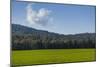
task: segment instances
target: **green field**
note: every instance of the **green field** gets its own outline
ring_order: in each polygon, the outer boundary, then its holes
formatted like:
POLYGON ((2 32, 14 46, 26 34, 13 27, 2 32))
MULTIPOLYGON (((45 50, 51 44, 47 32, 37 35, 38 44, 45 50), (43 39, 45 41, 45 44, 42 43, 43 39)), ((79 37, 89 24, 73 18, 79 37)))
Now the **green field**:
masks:
POLYGON ((30 65, 45 64, 60 63, 65 63, 74 62, 78 62, 91 61, 95 61, 96 60, 95 57, 95 49, 49 49, 45 50, 24 50, 16 51, 12 51, 11 60, 12 65, 16 65, 14 66, 19 65, 17 66, 24 65, 30 65))

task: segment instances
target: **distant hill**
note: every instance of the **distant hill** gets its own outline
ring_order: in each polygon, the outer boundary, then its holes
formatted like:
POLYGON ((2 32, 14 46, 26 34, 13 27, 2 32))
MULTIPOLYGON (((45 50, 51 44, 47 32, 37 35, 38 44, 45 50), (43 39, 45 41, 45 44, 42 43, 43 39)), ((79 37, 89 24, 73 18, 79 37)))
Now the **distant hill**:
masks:
POLYGON ((12 24, 12 33, 15 34, 19 35, 28 34, 39 35, 43 36, 44 35, 49 35, 53 36, 54 35, 61 35, 56 33, 55 33, 42 30, 38 30, 34 28, 24 26, 16 24, 12 24))
POLYGON ((77 34, 71 35, 73 34, 67 35, 56 33, 50 32, 42 30, 38 30, 34 28, 24 26, 16 24, 12 24, 12 32, 13 34, 22 35, 27 34, 27 35, 31 34, 37 36, 42 36, 40 37, 45 36, 53 37, 57 36, 62 37, 75 38, 76 37, 77 38, 81 38, 82 37, 83 38, 88 37, 95 38, 95 33, 83 33, 77 34))
MULTIPOLYGON (((16 24, 12 24, 12 41, 15 45, 17 41, 17 45, 21 43, 24 44, 25 44, 24 41, 28 41, 33 43, 30 44, 34 45, 32 44, 36 42, 37 44, 38 42, 42 44, 42 45, 48 43, 50 45, 51 43, 54 47, 55 44, 62 44, 60 45, 65 44, 68 46, 69 41, 71 41, 71 45, 73 43, 76 43, 77 41, 78 47, 80 43, 83 43, 83 40, 85 44, 86 42, 85 48, 87 44, 90 45, 87 47, 95 47, 95 37, 96 37, 95 33, 83 33, 75 34, 71 35, 73 34, 67 35, 56 33, 50 32, 42 30, 37 30, 37 29, 25 26, 16 24), (91 43, 94 45, 90 46, 92 45, 88 43, 91 43)), ((70 48, 73 47, 74 48, 72 45, 70 48)), ((57 45, 56 48, 58 47, 57 45)), ((38 45, 40 45, 39 43, 38 45)), ((67 46, 66 48, 68 48, 67 46)))

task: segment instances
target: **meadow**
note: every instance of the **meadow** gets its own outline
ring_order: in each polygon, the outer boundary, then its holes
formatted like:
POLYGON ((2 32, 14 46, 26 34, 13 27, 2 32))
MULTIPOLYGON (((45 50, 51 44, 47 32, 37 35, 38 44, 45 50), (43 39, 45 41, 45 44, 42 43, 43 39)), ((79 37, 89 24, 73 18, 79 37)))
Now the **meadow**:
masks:
POLYGON ((18 66, 31 65, 46 64, 62 63, 77 62, 94 61, 96 60, 95 53, 96 52, 95 49, 43 49, 39 50, 20 50, 12 51, 11 60, 11 64, 14 66, 18 66))

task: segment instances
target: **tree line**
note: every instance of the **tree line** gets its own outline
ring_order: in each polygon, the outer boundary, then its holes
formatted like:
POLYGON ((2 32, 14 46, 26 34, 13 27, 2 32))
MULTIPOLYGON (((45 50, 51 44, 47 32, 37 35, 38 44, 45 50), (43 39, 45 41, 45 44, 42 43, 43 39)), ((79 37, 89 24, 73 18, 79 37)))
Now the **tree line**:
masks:
POLYGON ((81 37, 77 37, 76 35, 72 36, 66 36, 68 37, 62 36, 52 36, 54 37, 50 36, 48 36, 44 35, 46 36, 42 36, 36 35, 38 36, 30 34, 29 35, 27 34, 28 35, 22 34, 24 35, 19 35, 13 34, 12 37, 12 50, 26 50, 41 49, 68 49, 83 48, 95 48, 95 38, 89 36, 83 37, 79 36, 81 37))

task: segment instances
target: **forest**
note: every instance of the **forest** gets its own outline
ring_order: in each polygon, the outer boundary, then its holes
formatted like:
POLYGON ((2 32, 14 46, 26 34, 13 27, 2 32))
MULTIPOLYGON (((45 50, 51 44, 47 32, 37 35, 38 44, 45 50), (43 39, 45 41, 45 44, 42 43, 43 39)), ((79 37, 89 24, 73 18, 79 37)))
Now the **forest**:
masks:
POLYGON ((87 33, 71 34, 67 35, 55 33, 41 30, 39 30, 32 28, 16 24, 12 24, 12 40, 11 38, 12 42, 11 40, 12 46, 12 50, 27 50, 42 49, 69 49, 84 48, 95 48, 96 46, 96 41, 95 43, 96 38, 95 40, 96 34, 94 33, 87 33))

